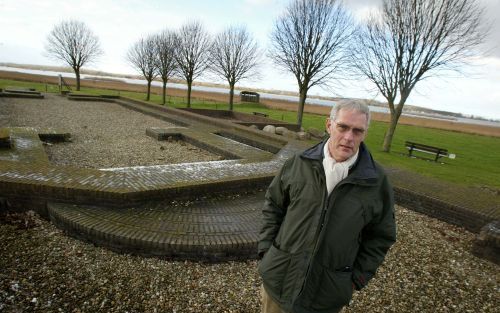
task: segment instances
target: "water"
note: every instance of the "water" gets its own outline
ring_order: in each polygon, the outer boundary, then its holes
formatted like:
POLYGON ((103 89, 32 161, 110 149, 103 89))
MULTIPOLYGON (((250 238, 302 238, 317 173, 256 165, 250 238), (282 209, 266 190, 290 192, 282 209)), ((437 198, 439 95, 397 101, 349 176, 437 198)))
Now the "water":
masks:
MULTIPOLYGON (((410 112, 403 112, 403 115, 408 116, 414 116, 440 120, 451 121, 461 123, 500 127, 500 122, 489 121, 474 119, 457 117, 453 117, 437 114, 425 114, 425 116, 410 112)), ((48 71, 43 70, 25 69, 12 67, 0 66, 0 70, 5 71, 16 72, 39 75, 54 76, 62 75, 64 77, 74 78, 75 77, 74 73, 48 71)), ((139 79, 133 79, 122 77, 116 77, 92 75, 86 75, 82 74, 80 78, 85 79, 94 80, 99 78, 139 85, 146 85, 146 81, 139 79)), ((298 102, 299 100, 298 96, 276 94, 261 92, 259 92, 261 99, 283 100, 293 102, 298 102)), ((228 88, 202 86, 192 86, 193 90, 199 91, 221 93, 228 94, 228 88)), ((308 98, 305 103, 332 107, 335 105, 335 101, 313 98, 308 98)), ((372 112, 389 113, 389 109, 385 107, 375 106, 369 106, 372 112)), ((171 88, 187 90, 187 84, 169 83, 166 85, 171 88)), ((162 83, 154 80, 151 85, 161 87, 162 83)), ((235 89, 235 96, 239 96, 241 90, 235 89)))

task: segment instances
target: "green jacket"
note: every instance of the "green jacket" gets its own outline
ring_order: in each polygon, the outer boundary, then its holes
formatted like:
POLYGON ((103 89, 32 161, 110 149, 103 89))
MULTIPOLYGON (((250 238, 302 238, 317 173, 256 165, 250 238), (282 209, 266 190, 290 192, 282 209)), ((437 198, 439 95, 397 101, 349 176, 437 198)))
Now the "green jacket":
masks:
POLYGON ((284 310, 296 313, 309 312, 329 312, 337 310, 349 303, 353 290, 353 284, 358 290, 364 287, 374 275, 390 247, 396 241, 396 228, 395 224, 393 190, 382 168, 375 163, 365 145, 360 145, 358 159, 346 178, 340 182, 328 197, 322 160, 325 141, 287 160, 268 188, 263 211, 263 224, 260 234, 258 247, 260 255, 265 254, 258 267, 266 291, 284 310))

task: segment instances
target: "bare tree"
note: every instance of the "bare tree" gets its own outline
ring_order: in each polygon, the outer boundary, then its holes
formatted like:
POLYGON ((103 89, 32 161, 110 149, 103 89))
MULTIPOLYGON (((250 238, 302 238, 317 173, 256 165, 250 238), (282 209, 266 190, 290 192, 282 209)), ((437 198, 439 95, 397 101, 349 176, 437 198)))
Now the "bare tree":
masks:
POLYGON ((143 75, 147 82, 147 95, 146 100, 149 101, 150 99, 151 83, 156 76, 158 75, 157 71, 156 52, 155 37, 150 35, 145 38, 142 38, 138 41, 128 50, 127 57, 128 60, 132 65, 135 68, 143 75))
POLYGON ((259 52, 257 43, 251 36, 245 27, 229 27, 216 36, 212 44, 210 51, 210 69, 217 75, 227 80, 230 88, 229 106, 229 110, 233 110, 233 106, 234 90, 235 84, 241 80, 257 74, 256 70, 258 63, 259 52))
POLYGON ((101 49, 98 37, 82 22, 73 20, 64 21, 54 27, 48 36, 45 48, 48 55, 54 59, 61 60, 71 66, 75 73, 76 77, 76 90, 80 91, 80 71, 81 67, 97 60, 103 53, 101 49))
POLYGON ((203 71, 207 69, 208 63, 209 50, 211 43, 209 34, 204 29, 201 23, 197 21, 190 22, 182 26, 178 33, 179 41, 178 50, 176 55, 176 59, 179 66, 179 70, 185 79, 188 86, 187 97, 187 107, 191 107, 191 90, 193 81, 203 73, 203 71))
POLYGON ((156 36, 155 35, 156 61, 156 65, 158 73, 161 78, 163 83, 162 94, 163 104, 167 103, 166 102, 166 85, 169 79, 178 69, 178 65, 175 58, 177 49, 178 43, 177 35, 173 31, 165 30, 156 36))
POLYGON ((351 17, 344 8, 340 0, 294 0, 286 9, 285 13, 277 19, 270 37, 272 45, 270 55, 275 64, 293 73, 297 81, 299 89, 299 106, 297 116, 297 123, 301 126, 304 107, 309 89, 314 86, 328 83, 334 75, 342 73, 348 60, 348 51, 349 41, 354 32, 354 28, 351 17))
POLYGON ((384 139, 383 150, 389 152, 397 124, 405 103, 416 84, 420 81, 443 70, 450 70, 459 71, 469 57, 473 55, 475 47, 482 43, 487 33, 482 25, 483 10, 475 0, 384 0, 382 10, 379 15, 375 15, 369 18, 359 34, 353 53, 353 65, 362 75, 370 80, 387 100, 391 116, 391 122, 384 139))

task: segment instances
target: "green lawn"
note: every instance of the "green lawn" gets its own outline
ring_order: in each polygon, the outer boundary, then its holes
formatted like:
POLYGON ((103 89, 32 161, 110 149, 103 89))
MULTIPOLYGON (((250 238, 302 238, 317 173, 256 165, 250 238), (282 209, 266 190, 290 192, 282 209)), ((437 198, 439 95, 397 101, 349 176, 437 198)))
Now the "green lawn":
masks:
MULTIPOLYGON (((405 169, 417 172, 421 174, 468 186, 487 186, 500 189, 500 138, 461 133, 414 126, 398 125, 392 145, 392 152, 386 153, 381 151, 383 136, 387 128, 387 123, 372 121, 366 141, 375 159, 383 165, 405 169), (403 143, 407 140, 445 148, 451 153, 456 154, 456 159, 441 158, 444 164, 418 159, 407 158, 407 151, 403 143)), ((268 114, 271 118, 288 122, 295 123, 296 119, 296 113, 287 111, 271 110, 259 104, 235 104, 235 110, 242 112, 249 112, 258 111, 268 114)), ((9 80, 0 80, 0 89, 7 86, 34 87, 41 91, 57 92, 57 86, 27 82, 21 82, 9 80)), ((145 93, 96 89, 83 87, 81 93, 104 94, 115 94, 143 100, 145 99, 145 93)), ((303 128, 314 127, 320 129, 324 129, 325 116, 304 113, 303 128)), ((204 100, 193 99, 191 108, 227 109, 229 104, 204 100)), ((185 98, 179 97, 169 97, 167 105, 171 107, 185 107, 185 98)), ((161 104, 161 95, 151 94, 151 102, 161 104)))

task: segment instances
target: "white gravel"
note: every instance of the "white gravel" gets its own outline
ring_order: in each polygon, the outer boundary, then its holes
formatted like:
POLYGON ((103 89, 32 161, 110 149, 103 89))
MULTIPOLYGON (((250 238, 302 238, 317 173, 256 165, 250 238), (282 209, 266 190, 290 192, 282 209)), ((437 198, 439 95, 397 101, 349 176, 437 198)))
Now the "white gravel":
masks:
MULTIPOLYGON (((165 260, 117 254, 66 236, 48 222, 35 216, 23 214, 0 217, 0 312, 244 312, 259 312, 259 287, 261 282, 256 270, 257 262, 253 261, 212 264, 165 260)), ((461 228, 453 226, 414 212, 397 207, 398 241, 390 251, 384 264, 367 288, 355 294, 352 304, 345 312, 430 312, 499 312, 500 294, 499 282, 500 272, 495 264, 477 258, 469 252, 474 235, 461 228)))

